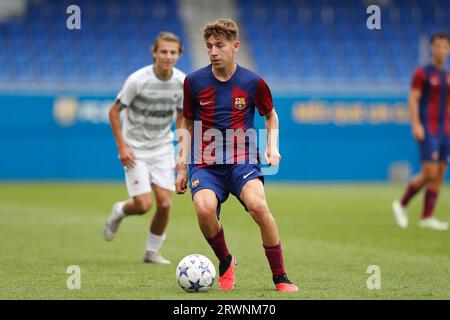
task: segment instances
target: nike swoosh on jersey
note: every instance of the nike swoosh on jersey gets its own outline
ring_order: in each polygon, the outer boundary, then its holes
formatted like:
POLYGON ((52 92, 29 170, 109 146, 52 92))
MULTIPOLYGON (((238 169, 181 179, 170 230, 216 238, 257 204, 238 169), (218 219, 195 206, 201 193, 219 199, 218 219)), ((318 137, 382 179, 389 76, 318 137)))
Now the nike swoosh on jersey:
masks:
POLYGON ((200 105, 203 106, 211 103, 214 101, 210 101, 204 102, 205 101, 200 101, 200 105))

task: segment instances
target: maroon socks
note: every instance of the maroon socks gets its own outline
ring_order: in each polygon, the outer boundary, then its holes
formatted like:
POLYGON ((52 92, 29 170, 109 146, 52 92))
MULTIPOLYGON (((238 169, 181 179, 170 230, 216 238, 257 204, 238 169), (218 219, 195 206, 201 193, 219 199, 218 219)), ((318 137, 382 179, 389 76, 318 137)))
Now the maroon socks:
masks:
POLYGON ((281 275, 285 274, 285 272, 283 258, 282 254, 281 241, 278 245, 270 247, 266 246, 264 246, 266 256, 269 262, 270 267, 273 275, 281 275))
POLYGON ((429 189, 427 189, 425 194, 424 209, 423 207, 422 218, 424 219, 429 217, 432 215, 439 193, 436 191, 429 189))
POLYGON ((413 197, 420 189, 419 187, 416 187, 410 183, 406 191, 401 200, 401 204, 404 208, 405 207, 407 206, 409 202, 413 197))
POLYGON ((221 228, 219 232, 212 238, 210 239, 206 239, 209 244, 213 250, 219 261, 226 261, 230 255, 225 240, 223 228, 221 228))
MULTIPOLYGON (((278 245, 269 247, 270 246, 264 246, 265 252, 267 258, 273 275, 276 276, 285 274, 284 264, 283 260, 281 242, 278 245)), ((214 252, 217 257, 222 264, 229 264, 231 261, 231 256, 226 245, 223 228, 212 238, 207 240, 214 252)))

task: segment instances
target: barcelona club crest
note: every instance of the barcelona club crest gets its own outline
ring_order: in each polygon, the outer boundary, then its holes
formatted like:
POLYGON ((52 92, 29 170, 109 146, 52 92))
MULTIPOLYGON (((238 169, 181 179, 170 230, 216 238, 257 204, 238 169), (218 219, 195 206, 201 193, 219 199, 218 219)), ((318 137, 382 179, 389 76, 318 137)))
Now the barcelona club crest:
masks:
POLYGON ((234 100, 234 105, 236 109, 241 110, 245 108, 246 106, 246 98, 244 97, 235 97, 234 100))
POLYGON ((196 188, 199 184, 201 182, 199 181, 201 180, 197 179, 193 181, 192 180, 191 187, 192 189, 196 188))

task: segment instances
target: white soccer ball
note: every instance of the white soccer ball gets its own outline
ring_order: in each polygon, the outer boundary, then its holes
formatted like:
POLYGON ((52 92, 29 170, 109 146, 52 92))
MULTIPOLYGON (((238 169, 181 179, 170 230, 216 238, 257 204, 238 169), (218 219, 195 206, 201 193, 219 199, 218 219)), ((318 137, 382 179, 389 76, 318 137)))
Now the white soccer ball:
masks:
POLYGON ((215 280, 216 272, 214 266, 210 260, 206 257, 202 255, 198 254, 193 254, 183 258, 179 263, 176 269, 176 275, 177 281, 181 288, 187 292, 204 292, 213 286, 215 280))

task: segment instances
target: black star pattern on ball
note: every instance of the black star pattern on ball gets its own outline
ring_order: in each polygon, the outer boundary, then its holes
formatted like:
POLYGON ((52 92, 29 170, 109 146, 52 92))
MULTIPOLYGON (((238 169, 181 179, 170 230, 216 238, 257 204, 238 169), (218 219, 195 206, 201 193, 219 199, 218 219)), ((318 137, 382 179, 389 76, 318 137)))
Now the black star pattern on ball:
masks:
POLYGON ((200 282, 200 278, 198 281, 194 282, 193 282, 189 280, 191 286, 189 288, 190 290, 194 290, 197 291, 202 288, 204 287, 198 282, 200 282))

